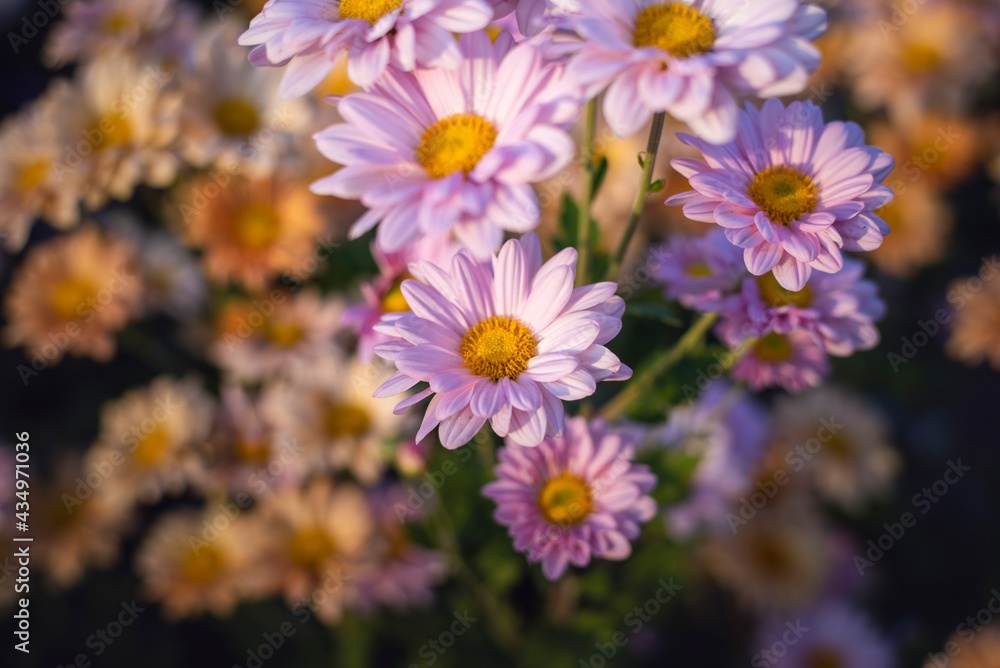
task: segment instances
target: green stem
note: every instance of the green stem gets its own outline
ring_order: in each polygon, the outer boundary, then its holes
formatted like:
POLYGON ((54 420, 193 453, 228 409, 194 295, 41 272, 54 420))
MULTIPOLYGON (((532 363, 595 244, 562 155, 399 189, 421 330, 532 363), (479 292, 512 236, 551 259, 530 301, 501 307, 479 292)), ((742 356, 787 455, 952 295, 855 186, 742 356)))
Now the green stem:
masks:
POLYGON ((588 103, 586 109, 586 124, 585 137, 582 149, 585 171, 582 196, 578 211, 577 250, 579 255, 576 284, 580 286, 588 284, 591 259, 590 255, 591 239, 591 209, 594 196, 595 184, 594 142, 596 130, 596 100, 592 99, 588 103))
POLYGON ((677 364, 682 358, 703 341, 705 335, 719 315, 713 312, 703 314, 672 347, 662 352, 636 377, 600 411, 600 416, 606 420, 611 421, 625 412, 635 400, 648 393, 657 378, 677 364))
POLYGON ((432 518, 436 518, 434 529, 438 545, 448 556, 454 573, 471 594, 489 621, 487 628, 497 646, 505 651, 512 651, 520 646, 520 639, 512 617, 503 607, 491 590, 482 583, 463 557, 453 522, 444 507, 443 500, 439 499, 437 511, 432 514, 432 518))
POLYGON ((616 253, 609 264, 608 279, 612 281, 616 280, 619 269, 623 261, 642 214, 651 191, 652 181, 657 156, 665 122, 665 111, 654 115, 643 163, 642 179, 637 197, 625 231, 616 253))

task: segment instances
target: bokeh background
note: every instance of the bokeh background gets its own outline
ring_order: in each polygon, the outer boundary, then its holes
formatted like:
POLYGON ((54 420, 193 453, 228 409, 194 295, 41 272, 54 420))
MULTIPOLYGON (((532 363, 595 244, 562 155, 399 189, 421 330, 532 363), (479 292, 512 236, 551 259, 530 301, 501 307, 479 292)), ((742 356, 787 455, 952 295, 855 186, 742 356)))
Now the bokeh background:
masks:
MULTIPOLYGON (((307 185, 333 169, 314 149, 309 136, 336 120, 336 111, 314 95, 278 110, 275 79, 252 69, 234 39, 260 8, 253 0, 205 0, 167 8, 172 18, 157 28, 171 81, 152 95, 176 97, 179 132, 156 149, 170 154, 170 177, 136 179, 134 192, 100 197, 84 218, 121 252, 135 257, 137 278, 119 321, 107 325, 114 352, 64 358, 25 376, 31 353, 7 337, 0 353, 0 442, 8 456, 17 432, 30 432, 32 513, 31 656, 11 652, 12 617, 4 612, 2 665, 69 666, 79 654, 99 666, 248 666, 248 655, 284 626, 294 630, 263 664, 300 666, 600 666, 599 647, 623 629, 631 639, 607 665, 754 666, 770 619, 792 620, 836 591, 898 658, 897 666, 923 666, 968 619, 985 609, 1000 587, 997 523, 1000 495, 996 421, 1000 384, 1000 283, 973 279, 1000 253, 1000 6, 987 0, 830 2, 831 28, 819 41, 825 60, 801 99, 813 99, 830 119, 850 119, 864 126, 868 142, 894 154, 898 168, 887 182, 898 194, 885 217, 893 229, 869 270, 888 306, 879 347, 835 362, 831 384, 858 406, 870 438, 884 442, 894 463, 863 500, 846 505, 816 489, 780 491, 790 507, 810 507, 810 519, 776 520, 813 543, 812 566, 759 566, 792 571, 774 594, 745 553, 735 576, 708 556, 705 537, 672 537, 660 517, 648 523, 629 561, 596 563, 552 585, 516 553, 479 490, 490 479, 493 444, 477 441, 466 455, 404 443, 414 429, 402 422, 365 443, 325 476, 363 488, 372 514, 380 496, 406 495, 451 461, 457 468, 406 530, 413 542, 434 551, 429 563, 432 598, 414 609, 349 609, 338 621, 302 620, 275 589, 244 597, 223 614, 171 611, 182 585, 151 593, 156 568, 139 565, 169 551, 149 541, 166 519, 190 509, 199 522, 236 497, 225 476, 249 475, 236 464, 268 461, 250 441, 242 399, 225 398, 224 375, 242 372, 252 395, 279 373, 285 361, 225 358, 220 342, 251 296, 278 290, 290 300, 311 294, 304 318, 341 351, 356 344, 338 321, 347 306, 365 302, 359 286, 378 277, 367 238, 348 243, 345 230, 360 212, 354 204, 308 194, 307 185), (64 512, 59 500, 99 446, 110 404, 164 376, 193 382, 197 408, 178 429, 192 429, 206 482, 143 502, 113 495, 89 527, 64 512), (266 189, 301 224, 299 253, 292 262, 236 259, 235 280, 218 280, 225 253, 210 227, 228 197, 243 202, 266 189), (240 113, 227 118, 233 135, 253 136, 267 118, 280 118, 275 137, 238 171, 186 226, 183 213, 238 141, 218 138, 219 113, 197 116, 229 87, 264 101, 252 127, 240 113), (860 576, 855 561, 907 511, 918 521, 860 576), (632 635, 628 615, 673 577, 684 589, 632 635), (959 461, 970 469, 922 514, 915 499, 959 461), (477 620, 444 653, 426 649, 465 611, 477 620), (134 599, 144 610, 109 644, 95 639, 134 599), (797 608, 763 612, 753 601, 780 596, 815 589, 797 608), (951 320, 916 348, 914 335, 943 308, 951 320), (451 527, 441 529, 437 506, 445 508, 451 527), (461 564, 444 549, 454 537, 461 564), (498 631, 497 618, 514 627, 498 631)), ((51 44, 62 18, 57 15, 21 44, 0 47, 0 117, 20 124, 45 95, 65 104, 52 90, 60 79, 85 87, 82 63, 60 64, 51 44)), ((0 255, 3 330, 21 328, 11 295, 22 292, 25 305, 43 299, 41 279, 23 272, 30 262, 82 228, 61 229, 41 221, 31 226, 24 243, 0 255)), ((613 248, 636 184, 635 156, 644 140, 599 143, 610 172, 595 209, 605 248, 613 248)), ((669 317, 655 323, 631 313, 613 348, 633 368, 654 348, 684 331, 669 317)), ((633 263, 640 266, 650 244, 699 228, 660 204, 659 196, 650 199, 633 263)), ((694 462, 656 450, 644 456, 662 478, 658 496, 665 508, 682 502, 694 462)), ((681 366, 659 396, 679 402, 713 350, 681 366)), ((6 1, 0 11, 6 43, 44 3, 6 1)), ((942 666, 1000 667, 1000 648, 963 652, 942 666)), ((776 390, 759 397, 774 419, 808 411, 776 390)), ((628 302, 654 303, 661 291, 640 272, 628 302)), ((234 549, 251 555, 276 534, 261 529, 239 537, 234 549)), ((559 197, 552 197, 542 235, 558 236, 559 197)), ((308 400, 297 388, 274 410, 292 415, 308 400)), ((93 253, 92 262, 105 263, 113 250, 80 243, 67 253, 93 253)), ((8 559, 13 520, 4 510, 0 554, 8 559)), ((686 188, 661 158, 659 170, 671 192, 686 188)), ((348 91, 342 71, 322 85, 322 94, 348 91)), ((365 374, 356 369, 326 378, 344 388, 365 374)), ((12 610, 11 577, 0 583, 0 610, 12 610)), ((12 479, 1 466, 0 503, 9 503, 12 479)), ((680 156, 681 144, 665 139, 660 158, 680 156)), ((636 420, 663 423, 664 414, 638 410, 636 420)), ((748 476, 748 494, 767 468, 748 476)), ((856 461, 858 480, 873 463, 856 461)), ((387 542, 400 526, 390 514, 387 542)), ((7 143, 0 164, 20 149, 7 143)), ((576 187, 572 175, 553 187, 576 187)), ((278 346, 282 333, 273 327, 270 342, 278 346)))

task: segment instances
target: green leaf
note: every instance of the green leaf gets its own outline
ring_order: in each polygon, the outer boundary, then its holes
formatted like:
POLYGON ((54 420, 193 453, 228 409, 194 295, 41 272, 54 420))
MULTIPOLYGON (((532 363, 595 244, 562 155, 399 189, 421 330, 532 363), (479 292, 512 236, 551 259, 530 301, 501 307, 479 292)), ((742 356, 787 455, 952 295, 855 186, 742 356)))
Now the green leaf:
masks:
POLYGON ((650 184, 650 191, 649 189, 650 194, 654 194, 659 192, 663 190, 665 186, 665 182, 662 178, 650 184))
POLYGON ((607 176, 609 167, 609 162, 606 156, 602 156, 594 167, 593 186, 592 193, 595 198, 603 185, 607 176))
POLYGON ((562 207, 559 220, 558 228, 554 243, 559 250, 571 247, 576 247, 578 239, 578 233, 579 208, 574 198, 566 192, 563 196, 562 207))

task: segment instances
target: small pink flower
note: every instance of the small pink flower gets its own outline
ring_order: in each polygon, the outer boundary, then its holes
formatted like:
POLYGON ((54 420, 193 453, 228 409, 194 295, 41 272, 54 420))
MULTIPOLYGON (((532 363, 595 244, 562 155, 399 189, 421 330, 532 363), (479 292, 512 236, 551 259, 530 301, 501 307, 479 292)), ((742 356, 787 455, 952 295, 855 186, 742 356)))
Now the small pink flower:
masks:
POLYGON ((332 70, 342 55, 348 55, 348 76, 358 86, 369 88, 380 78, 390 64, 408 72, 419 66, 455 68, 462 59, 452 34, 478 31, 486 27, 493 17, 493 12, 486 0, 384 0, 377 2, 362 0, 270 0, 238 41, 242 46, 256 45, 250 56, 251 63, 260 66, 288 66, 280 91, 283 100, 301 96, 318 85, 332 70))
MULTIPOLYGON (((771 387, 782 387, 792 392, 800 392, 808 388, 817 386, 830 372, 829 360, 826 352, 813 333, 802 330, 793 330, 783 334, 772 331, 759 338, 750 349, 732 368, 731 375, 733 379, 745 381, 752 390, 757 391, 771 387)), ((739 351, 741 344, 746 340, 747 333, 726 323, 720 323, 715 332, 732 348, 739 351)))
POLYGON ((742 96, 772 97, 794 94, 804 89, 809 73, 819 65, 819 52, 809 43, 826 29, 826 13, 820 8, 793 0, 689 0, 666 2, 653 0, 590 0, 580 3, 579 13, 571 13, 560 23, 580 35, 584 41, 568 70, 593 96, 608 86, 603 112, 614 132, 623 137, 637 134, 655 112, 667 112, 687 124, 706 141, 722 143, 733 139, 739 122, 736 98, 742 96))
POLYGON ((576 250, 566 248, 543 265, 539 240, 531 233, 520 240, 508 241, 491 265, 476 263, 464 249, 452 259, 450 272, 424 261, 410 265, 415 280, 403 281, 402 292, 412 312, 384 321, 377 329, 398 339, 375 347, 376 353, 394 363, 399 371, 375 392, 375 397, 390 397, 425 381, 430 387, 402 401, 396 408, 398 413, 433 395, 415 440, 420 441, 438 425, 441 443, 451 450, 469 441, 489 420, 496 434, 524 446, 535 446, 545 438, 562 435, 564 415, 562 402, 578 400, 594 393, 598 380, 627 380, 632 371, 604 346, 620 331, 624 302, 614 295, 618 285, 609 282, 574 288, 576 250))
POLYGON ((420 237, 450 232, 480 259, 488 259, 501 243, 504 231, 520 233, 535 229, 541 215, 533 184, 556 174, 571 162, 576 147, 567 132, 579 113, 579 92, 563 79, 562 66, 547 60, 540 45, 532 41, 514 45, 510 34, 502 33, 493 44, 485 32, 462 36, 458 43, 463 59, 457 70, 419 69, 411 74, 391 68, 370 92, 350 94, 341 101, 338 109, 345 121, 315 135, 320 152, 345 167, 313 185, 314 192, 359 200, 370 209, 350 230, 354 239, 379 224, 376 243, 386 253, 398 252, 420 237))
POLYGON ((741 251, 728 242, 722 230, 713 230, 699 238, 676 236, 657 253, 665 259, 653 270, 653 278, 666 286, 666 295, 668 299, 676 300, 685 307, 701 311, 713 311, 718 310, 721 299, 735 289, 746 274, 741 251))
POLYGON ((408 267, 411 262, 425 260, 439 266, 446 266, 461 247, 448 234, 425 237, 395 253, 384 253, 373 244, 372 254, 380 269, 380 276, 372 282, 363 284, 360 289, 364 301, 348 308, 341 319, 341 325, 353 329, 358 338, 357 353, 360 359, 367 364, 374 360, 374 346, 390 339, 374 329, 384 315, 405 313, 410 310, 400 289, 402 281, 409 277, 408 267))
POLYGON ((625 560, 631 555, 631 544, 640 534, 639 525, 656 515, 656 503, 649 494, 656 485, 656 479, 646 466, 633 463, 634 443, 623 434, 609 431, 600 419, 589 424, 582 416, 568 420, 565 437, 548 438, 535 448, 526 448, 510 442, 498 452, 499 462, 495 469, 498 480, 483 487, 483 495, 497 502, 494 520, 508 528, 516 550, 527 551, 529 562, 542 562, 545 577, 553 581, 561 576, 569 563, 582 567, 587 565, 592 557, 613 560, 625 560))
POLYGON ((843 269, 835 274, 815 273, 804 288, 796 293, 781 287, 770 274, 744 279, 740 292, 725 299, 720 309, 726 329, 752 329, 756 335, 762 336, 768 332, 786 333, 797 329, 812 332, 829 354, 842 357, 851 355, 857 350, 869 350, 879 343, 879 332, 873 323, 885 314, 885 303, 879 298, 876 284, 863 278, 864 264, 859 261, 847 259, 843 269))
POLYGON ((795 102, 785 108, 779 100, 768 100, 759 111, 750 105, 740 115, 739 133, 735 140, 719 147, 687 135, 679 135, 682 141, 701 150, 704 160, 680 158, 670 164, 688 180, 694 189, 667 199, 667 205, 683 204, 686 217, 722 226, 730 242, 743 249, 746 266, 757 277, 772 271, 780 286, 795 292, 803 288, 814 270, 834 274, 843 268, 842 250, 867 252, 878 247, 890 229, 874 212, 892 200, 893 191, 882 183, 894 165, 892 157, 876 148, 864 145, 863 130, 854 123, 832 122, 824 125, 820 109, 812 102, 795 102))

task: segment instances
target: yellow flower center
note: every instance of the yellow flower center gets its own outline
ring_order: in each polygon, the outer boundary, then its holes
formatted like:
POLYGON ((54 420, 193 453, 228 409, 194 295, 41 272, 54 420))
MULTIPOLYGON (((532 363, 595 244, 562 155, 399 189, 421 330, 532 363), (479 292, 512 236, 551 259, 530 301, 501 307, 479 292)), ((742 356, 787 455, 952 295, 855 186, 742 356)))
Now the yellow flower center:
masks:
POLYGON ((634 46, 642 48, 655 47, 667 52, 677 58, 687 58, 693 55, 705 53, 714 45, 715 33, 711 19, 700 13, 695 8, 680 2, 668 2, 651 6, 641 11, 637 18, 633 38, 634 46))
POLYGON ((813 183, 811 178, 796 169, 782 165, 757 173, 748 190, 750 198, 766 212, 771 222, 787 226, 792 222, 799 219, 802 215, 813 212, 818 202, 819 189, 813 183))
POLYGON ((467 331, 461 342, 460 353, 465 361, 465 366, 472 374, 498 381, 502 378, 515 379, 527 369, 528 362, 537 353, 537 344, 530 330, 518 321, 508 317, 494 316, 480 322, 467 331))
POLYGON ((912 42, 904 45, 901 50, 900 55, 901 62, 906 70, 919 74, 926 74, 938 69, 943 59, 940 49, 934 43, 912 42))
POLYGON ((781 286, 771 272, 769 272, 756 278, 761 297, 765 304, 771 307, 792 306, 803 308, 808 307, 812 302, 813 296, 808 285, 804 286, 801 291, 791 291, 781 286))
POLYGON ((340 0, 339 7, 340 19, 359 19, 374 24, 382 17, 398 9, 402 4, 403 0, 340 0))
POLYGON ((183 575, 186 580, 193 583, 204 584, 214 579, 222 572, 224 565, 224 559, 221 553, 212 545, 198 547, 197 551, 191 547, 183 561, 183 575))
POLYGON ((711 270, 707 264, 699 261, 692 264, 687 268, 687 275, 693 278, 699 278, 711 276, 712 274, 711 270))
POLYGON ((95 133, 99 136, 94 147, 97 150, 124 145, 129 142, 132 136, 132 131, 128 120, 117 115, 104 117, 95 123, 91 136, 95 133))
POLYGON ((838 433, 833 435, 824 445, 835 458, 842 460, 849 460, 853 452, 853 448, 849 440, 838 433))
POLYGON ((369 415, 363 408, 347 403, 332 403, 327 407, 324 417, 324 428, 327 435, 332 438, 354 437, 361 436, 367 433, 371 426, 371 420, 369 415))
POLYGON ((795 562, 794 555, 786 540, 775 534, 761 534, 754 537, 749 548, 749 559, 755 570, 771 580, 788 574, 795 562))
POLYGON ((771 332, 758 340, 754 346, 754 353, 757 358, 763 361, 770 362, 779 362, 788 360, 793 355, 793 349, 786 335, 771 332))
POLYGON ((41 184, 48 175, 50 170, 50 163, 45 161, 36 161, 24 166, 19 172, 17 180, 17 188, 22 192, 27 192, 32 190, 41 184))
POLYGON ((79 317, 83 309, 96 298, 97 290, 89 281, 74 277, 62 281, 55 286, 50 295, 50 305, 53 312, 57 317, 63 320, 73 320, 79 317))
POLYGON ((442 178, 459 171, 469 174, 484 156, 492 149, 497 137, 497 130, 489 121, 479 116, 470 114, 457 114, 442 119, 426 130, 417 149, 417 160, 433 178, 442 178))
POLYGON ((249 204, 239 209, 233 216, 231 222, 231 227, 236 243, 248 250, 262 250, 272 245, 278 237, 281 229, 281 221, 276 211, 271 206, 264 204, 249 204))
POLYGON ((402 281, 414 278, 409 273, 405 273, 394 282, 392 286, 385 294, 381 300, 380 305, 383 312, 388 313, 406 312, 411 310, 401 290, 402 281))
POLYGON ((538 503, 540 509, 544 516, 552 523, 562 525, 571 525, 582 522, 593 510, 590 486, 578 477, 568 472, 563 473, 547 481, 539 494, 538 503))
POLYGON ((259 116, 256 108, 243 98, 235 97, 226 99, 219 103, 214 110, 214 119, 219 128, 225 133, 230 135, 245 136, 252 134, 259 127, 259 116))
POLYGON ((810 650, 806 656, 804 664, 805 668, 845 668, 846 664, 842 657, 841 653, 835 649, 827 647, 818 647, 810 650))
POLYGON ((260 463, 267 461, 270 455, 270 443, 265 439, 250 439, 242 437, 237 437, 234 442, 234 451, 238 459, 245 462, 260 463))
POLYGON ((293 534, 287 546, 288 557, 295 565, 305 569, 318 570, 336 551, 335 543, 327 531, 318 526, 312 526, 301 529, 293 534))
POLYGON ((282 348, 290 348, 295 346, 304 338, 305 332, 297 323, 289 321, 272 321, 268 321, 266 332, 267 339, 276 346, 282 348))
POLYGON ((103 28, 105 33, 111 35, 121 32, 132 24, 132 19, 126 12, 117 12, 109 15, 103 20, 103 28))
POLYGON ((144 467, 151 467, 156 465, 162 458, 168 448, 170 440, 168 430, 161 426, 159 426, 151 432, 143 436, 139 441, 135 450, 135 458, 137 463, 144 467))

